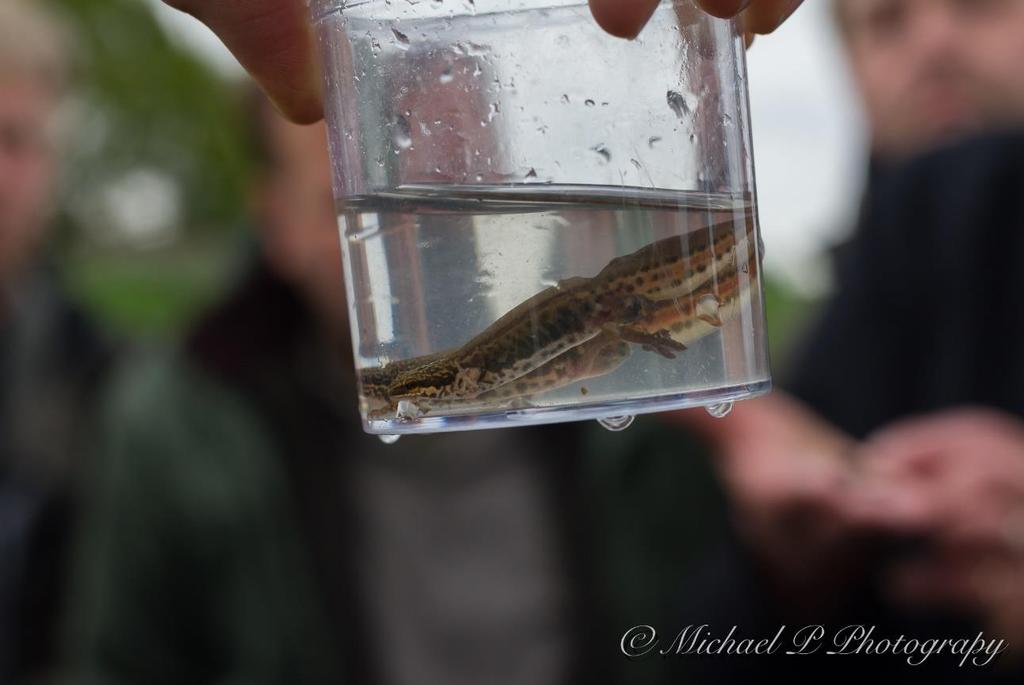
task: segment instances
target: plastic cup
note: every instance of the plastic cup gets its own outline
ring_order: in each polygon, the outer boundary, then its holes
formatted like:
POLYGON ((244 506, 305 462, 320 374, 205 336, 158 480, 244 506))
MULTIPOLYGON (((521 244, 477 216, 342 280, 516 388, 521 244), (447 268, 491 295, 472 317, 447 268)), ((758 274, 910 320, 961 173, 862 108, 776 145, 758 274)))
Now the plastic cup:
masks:
POLYGON ((766 392, 771 385, 763 308, 761 265, 743 39, 734 22, 710 17, 686 0, 663 2, 639 37, 630 42, 604 34, 584 3, 574 0, 313 0, 311 7, 323 60, 325 100, 351 326, 365 430, 394 435, 598 419, 611 430, 624 427, 638 414, 703 405, 722 415, 732 402, 766 392))

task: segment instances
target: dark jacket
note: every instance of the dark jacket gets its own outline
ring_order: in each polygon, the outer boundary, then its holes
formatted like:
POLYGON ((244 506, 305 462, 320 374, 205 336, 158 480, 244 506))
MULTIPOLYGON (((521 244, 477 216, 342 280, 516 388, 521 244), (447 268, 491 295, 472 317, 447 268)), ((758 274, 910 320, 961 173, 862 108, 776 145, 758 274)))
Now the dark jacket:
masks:
MULTIPOLYGON (((1024 308, 1019 301, 1024 295, 1024 204, 1018 200, 1024 185, 1024 134, 1010 132, 970 140, 874 174, 855 235, 837 251, 834 291, 790 363, 794 375, 780 384, 834 424, 858 438, 901 418, 967 404, 994 407, 1024 418, 1024 308)), ((926 680, 931 683, 1018 683, 1024 681, 1024 664, 1011 665, 1005 656, 988 668, 958 668, 959 657, 933 657, 922 667, 911 668, 898 656, 834 656, 794 657, 783 654, 771 659, 701 661, 698 678, 733 683, 751 683, 779 677, 791 682, 861 683, 870 678, 926 680)), ((756 563, 741 545, 727 545, 694 579, 681 613, 709 616, 722 633, 734 624, 750 626, 754 635, 769 635, 792 618, 763 584, 756 563)), ((949 639, 976 636, 984 628, 970 617, 935 609, 907 612, 883 602, 876 578, 868 577, 832 612, 819 618, 830 634, 847 625, 877 626, 875 636, 949 639)), ((876 571, 888 560, 922 551, 922 540, 879 540, 876 571)))
POLYGON ((63 612, 65 573, 74 517, 74 484, 85 463, 97 399, 114 355, 114 348, 64 294, 50 269, 40 268, 18 287, 0 324, 0 682, 24 682, 52 668, 57 652, 58 616, 63 612))

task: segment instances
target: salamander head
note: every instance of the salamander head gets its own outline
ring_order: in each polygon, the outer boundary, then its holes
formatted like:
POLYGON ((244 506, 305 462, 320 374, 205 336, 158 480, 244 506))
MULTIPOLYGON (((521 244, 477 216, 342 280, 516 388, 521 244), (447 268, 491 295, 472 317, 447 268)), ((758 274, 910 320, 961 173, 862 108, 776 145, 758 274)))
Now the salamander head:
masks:
POLYGON ((445 360, 439 360, 399 375, 387 390, 393 404, 403 400, 461 398, 474 396, 479 393, 475 386, 483 371, 475 368, 462 368, 456 363, 445 360))

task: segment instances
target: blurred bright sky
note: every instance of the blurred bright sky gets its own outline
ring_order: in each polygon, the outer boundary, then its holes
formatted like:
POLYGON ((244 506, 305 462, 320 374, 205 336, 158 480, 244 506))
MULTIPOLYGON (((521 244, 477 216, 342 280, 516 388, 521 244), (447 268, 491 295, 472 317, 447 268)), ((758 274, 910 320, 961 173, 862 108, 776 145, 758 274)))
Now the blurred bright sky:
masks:
MULTIPOLYGON (((749 80, 760 213, 768 269, 810 295, 827 286, 827 270, 820 258, 824 250, 849 232, 860 197, 865 162, 863 121, 829 14, 828 2, 807 2, 785 26, 771 36, 758 38, 748 54, 749 80)), ((193 49, 226 75, 241 76, 241 69, 211 33, 196 21, 165 6, 158 0, 149 0, 168 32, 189 49, 193 49)))

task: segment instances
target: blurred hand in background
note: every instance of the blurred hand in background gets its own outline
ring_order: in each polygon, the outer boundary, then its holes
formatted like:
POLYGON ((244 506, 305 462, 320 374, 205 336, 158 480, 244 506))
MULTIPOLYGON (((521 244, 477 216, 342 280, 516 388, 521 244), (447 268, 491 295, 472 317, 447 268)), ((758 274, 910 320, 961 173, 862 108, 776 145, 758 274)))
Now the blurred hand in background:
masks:
POLYGON ((883 430, 859 448, 858 461, 879 492, 888 492, 888 496, 880 498, 869 515, 925 536, 932 542, 929 550, 889 569, 887 590, 896 601, 917 606, 942 606, 978 615, 989 631, 1019 645, 1024 638, 1024 424, 1016 417, 989 409, 961 409, 905 421, 883 430))
POLYGON ((778 591, 793 601, 827 597, 830 593, 807 590, 807 583, 817 585, 826 580, 843 582, 829 570, 842 563, 836 554, 847 547, 853 532, 846 513, 849 487, 854 474, 846 457, 854 445, 853 440, 806 409, 799 403, 778 393, 768 400, 755 400, 738 404, 729 418, 715 419, 700 410, 680 412, 672 416, 706 435, 715 436, 718 452, 715 465, 732 499, 734 516, 741 534, 766 566, 778 591))

